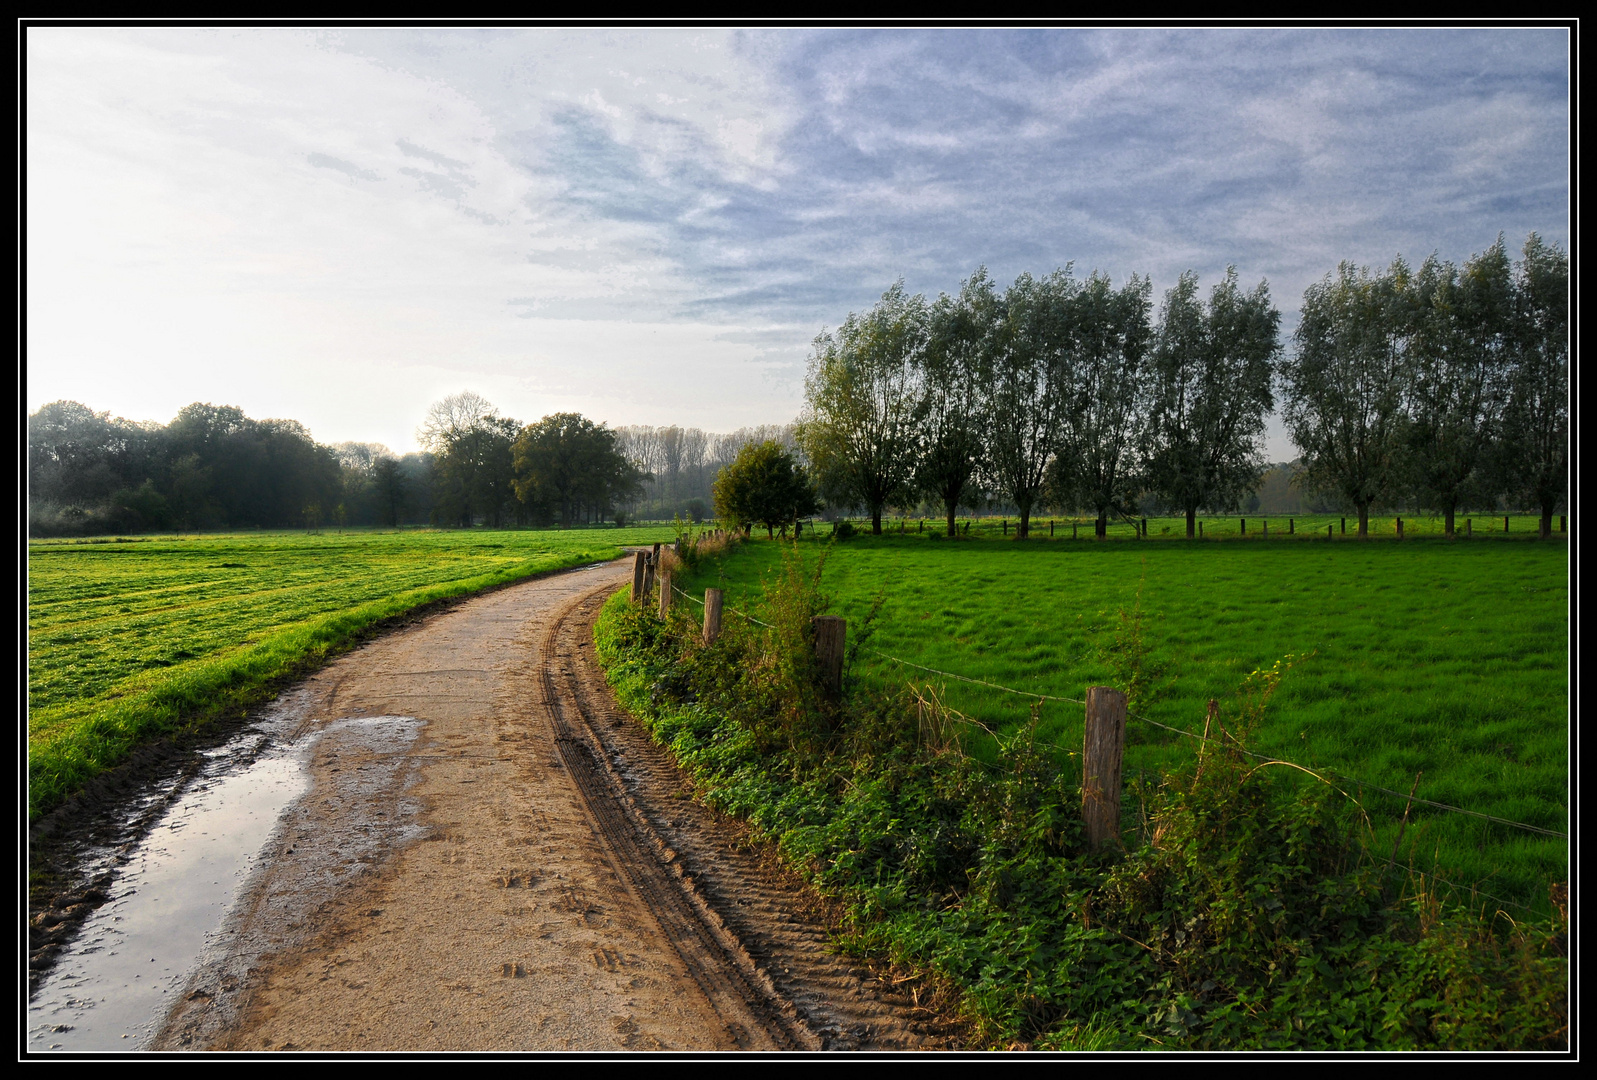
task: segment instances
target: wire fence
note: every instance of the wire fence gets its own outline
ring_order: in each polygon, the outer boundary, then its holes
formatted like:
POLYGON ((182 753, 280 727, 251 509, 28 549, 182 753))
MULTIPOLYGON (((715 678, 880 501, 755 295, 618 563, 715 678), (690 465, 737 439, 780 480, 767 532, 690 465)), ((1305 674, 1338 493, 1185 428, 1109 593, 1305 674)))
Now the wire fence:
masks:
MULTIPOLYGON (((1461 814, 1537 834, 1567 840, 1567 833, 1415 796, 1361 780, 1332 767, 1320 769, 1359 789, 1380 792, 1416 804, 1447 812, 1461 814)), ((915 663, 873 648, 866 651, 894 663, 958 681, 1037 700, 1085 705, 1084 700, 1021 690, 996 683, 915 663)), ((1128 710, 1128 717, 1160 729, 1203 742, 1204 735, 1156 721, 1128 710)), ((1265 764, 1282 764, 1313 773, 1311 769, 1298 763, 1257 753, 1238 746, 1240 752, 1265 764)), ((737 608, 727 607, 753 624, 772 629, 776 627, 737 608)), ((702 606, 705 602, 672 583, 673 591, 702 606)))

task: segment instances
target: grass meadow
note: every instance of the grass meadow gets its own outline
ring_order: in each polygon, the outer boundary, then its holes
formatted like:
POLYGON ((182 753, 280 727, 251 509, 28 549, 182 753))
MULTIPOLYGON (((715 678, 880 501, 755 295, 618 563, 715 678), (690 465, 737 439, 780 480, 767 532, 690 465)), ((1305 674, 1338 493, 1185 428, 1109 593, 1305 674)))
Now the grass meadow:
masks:
MULTIPOLYGON (((821 586, 848 621, 850 640, 867 645, 852 661, 851 677, 873 687, 931 686, 945 704, 992 730, 967 726, 966 752, 993 760, 999 743, 1032 724, 1034 700, 905 666, 881 655, 1029 692, 1079 699, 1090 684, 1133 685, 1125 765, 1127 829, 1139 827, 1137 785, 1192 763, 1196 741, 1138 718, 1200 734, 1209 698, 1234 701, 1249 673, 1283 662, 1284 673, 1261 726, 1245 740, 1252 750, 1314 769, 1360 803, 1372 823, 1371 849, 1471 890, 1546 912, 1548 882, 1567 877, 1567 840, 1416 804, 1403 826, 1404 798, 1375 791, 1376 785, 1423 798, 1567 834, 1569 744, 1567 544, 1533 542, 1534 519, 1516 518, 1506 538, 1499 515, 1496 533, 1451 543, 1404 524, 1408 540, 1325 540, 1326 519, 1302 518, 1290 539, 1282 518, 1265 541, 1251 519, 1246 541, 1186 543, 1183 520, 1149 519, 1149 541, 1093 542, 1087 522, 1075 544, 1055 525, 1056 541, 1004 542, 997 518, 976 524, 969 542, 907 531, 828 545, 825 525, 797 548, 812 564, 826 554, 821 586)), ((683 583, 697 597, 707 585, 724 586, 727 604, 757 614, 762 580, 774 580, 786 544, 757 539, 683 583)), ((1037 708, 1035 736, 1065 757, 1081 749, 1082 706, 1046 701, 1037 708)), ((1221 519, 1207 518, 1206 537, 1225 536, 1221 519)))
POLYGON ((29 542, 28 551, 28 740, 30 816, 47 809, 150 738, 240 710, 269 696, 282 682, 351 644, 373 626, 424 604, 547 572, 615 558, 623 546, 671 539, 670 525, 638 528, 558 531, 341 531, 128 537, 29 542))

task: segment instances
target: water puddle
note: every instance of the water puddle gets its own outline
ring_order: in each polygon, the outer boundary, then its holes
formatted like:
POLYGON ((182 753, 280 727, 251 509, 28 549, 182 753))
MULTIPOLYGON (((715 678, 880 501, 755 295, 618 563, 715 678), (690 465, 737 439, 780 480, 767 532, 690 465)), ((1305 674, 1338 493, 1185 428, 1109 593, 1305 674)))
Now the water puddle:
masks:
POLYGON ((352 725, 368 729, 368 737, 402 752, 420 727, 409 717, 383 717, 341 722, 295 739, 290 734, 302 724, 299 703, 286 694, 261 721, 207 754, 197 776, 175 796, 149 832, 125 850, 90 852, 85 861, 115 868, 107 901, 88 917, 29 1002, 26 1041, 27 1052, 125 1052, 145 1049, 209 948, 215 947, 233 903, 266 854, 285 811, 309 788, 308 753, 325 731, 352 725))

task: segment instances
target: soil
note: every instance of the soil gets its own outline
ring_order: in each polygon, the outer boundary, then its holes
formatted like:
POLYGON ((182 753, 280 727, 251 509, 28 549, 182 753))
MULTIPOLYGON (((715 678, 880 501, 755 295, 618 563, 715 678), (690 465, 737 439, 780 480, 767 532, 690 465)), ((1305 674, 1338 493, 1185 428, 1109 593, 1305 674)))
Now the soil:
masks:
POLYGON ((933 1049, 953 1046, 955 1032, 891 981, 830 951, 833 911, 745 829, 696 802, 684 774, 615 703, 592 658, 592 625, 602 601, 631 574, 626 562, 530 580, 428 615, 338 659, 291 691, 304 730, 318 733, 307 762, 309 791, 290 807, 212 946, 150 1044, 152 1049, 510 1051, 933 1049))

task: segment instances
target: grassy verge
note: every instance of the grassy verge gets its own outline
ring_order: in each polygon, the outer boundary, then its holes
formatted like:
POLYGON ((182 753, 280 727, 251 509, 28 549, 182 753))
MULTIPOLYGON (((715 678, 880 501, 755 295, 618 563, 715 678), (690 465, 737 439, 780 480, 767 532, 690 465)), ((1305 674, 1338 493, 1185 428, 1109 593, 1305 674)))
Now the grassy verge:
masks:
POLYGON ((1239 751, 1264 721, 1281 672, 1257 670, 1225 696, 1220 719, 1234 738, 1145 780, 1127 805, 1123 847, 1093 850, 1084 843, 1077 775, 1038 738, 1035 720, 996 734, 991 760, 962 751, 958 722, 899 691, 859 683, 841 700, 819 688, 808 621, 829 606, 818 566, 793 552, 765 589, 755 613, 769 628, 731 616, 719 642, 703 645, 690 610, 665 621, 616 597, 605 607, 597 632, 598 653, 619 696, 693 775, 707 801, 756 825, 820 888, 844 900, 852 916, 849 948, 935 973, 959 989, 965 1010, 985 1045, 1067 1049, 1562 1049, 1567 1043, 1567 968, 1563 901, 1550 918, 1517 922, 1448 902, 1425 872, 1389 873, 1385 853, 1373 854, 1362 819, 1341 792, 1313 777, 1283 769, 1262 769, 1239 751))
POLYGON ((375 627, 424 605, 556 570, 614 558, 623 544, 663 539, 669 529, 586 532, 365 532, 130 538, 93 542, 38 542, 29 546, 29 687, 28 748, 30 818, 48 810, 144 742, 232 715, 267 698, 283 684, 354 644, 375 627))

